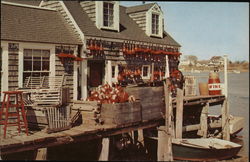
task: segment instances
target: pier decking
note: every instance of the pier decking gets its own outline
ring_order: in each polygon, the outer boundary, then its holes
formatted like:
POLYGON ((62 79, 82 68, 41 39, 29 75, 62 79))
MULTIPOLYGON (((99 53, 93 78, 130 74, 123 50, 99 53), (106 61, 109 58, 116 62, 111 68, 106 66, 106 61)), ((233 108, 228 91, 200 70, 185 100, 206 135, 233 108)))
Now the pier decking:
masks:
MULTIPOLYGON (((148 128, 157 127, 164 123, 164 116, 161 118, 155 120, 145 121, 138 122, 120 126, 114 125, 109 124, 109 125, 105 124, 101 125, 91 125, 87 123, 84 123, 84 117, 83 120, 83 124, 79 126, 73 127, 71 129, 55 133, 48 134, 45 130, 40 131, 33 133, 31 131, 29 136, 24 135, 18 136, 12 136, 14 137, 4 139, 1 134, 0 143, 1 155, 24 151, 32 150, 46 147, 50 147, 60 145, 82 141, 106 137, 123 133, 129 132, 140 129, 144 129, 148 128)), ((216 95, 214 96, 202 96, 184 97, 183 103, 184 109, 190 106, 201 105, 206 104, 204 103, 209 103, 209 105, 215 105, 222 104, 225 98, 225 95, 216 95)), ((176 98, 173 98, 173 106, 175 109, 176 102, 176 98)))

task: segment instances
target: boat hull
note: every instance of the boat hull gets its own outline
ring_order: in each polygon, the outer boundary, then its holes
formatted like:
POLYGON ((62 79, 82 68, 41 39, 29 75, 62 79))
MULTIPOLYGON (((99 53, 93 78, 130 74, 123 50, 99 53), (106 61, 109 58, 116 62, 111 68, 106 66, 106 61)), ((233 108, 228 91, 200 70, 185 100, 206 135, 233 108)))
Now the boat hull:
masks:
POLYGON ((219 149, 221 150, 213 149, 209 149, 211 150, 205 149, 195 148, 185 147, 174 144, 173 145, 173 158, 176 160, 180 160, 199 161, 206 161, 219 160, 232 158, 234 156, 239 152, 240 148, 236 148, 230 149, 230 151, 227 149, 219 149))
POLYGON ((205 148, 193 146, 188 146, 177 143, 173 143, 172 147, 173 151, 173 158, 176 160, 180 160, 199 161, 209 161, 218 160, 229 159, 237 155, 237 154, 240 150, 242 146, 241 145, 233 147, 230 147, 226 148, 229 145, 225 145, 225 148, 216 149, 217 148, 205 148))

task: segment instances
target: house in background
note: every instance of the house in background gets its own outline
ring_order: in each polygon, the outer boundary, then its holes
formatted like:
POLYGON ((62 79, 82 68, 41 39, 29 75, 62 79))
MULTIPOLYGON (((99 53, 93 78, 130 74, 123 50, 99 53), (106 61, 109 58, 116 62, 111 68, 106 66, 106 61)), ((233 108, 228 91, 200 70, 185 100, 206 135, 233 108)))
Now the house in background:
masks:
POLYGON ((1 91, 12 90, 19 87, 23 87, 24 80, 30 76, 54 76, 67 75, 67 84, 71 89, 71 99, 75 100, 80 99, 86 99, 91 88, 106 83, 110 84, 119 81, 117 77, 127 71, 133 72, 139 69, 141 77, 145 81, 149 81, 156 74, 153 72, 164 73, 165 78, 167 74, 165 71, 178 69, 178 62, 180 54, 180 46, 164 29, 163 12, 158 4, 152 3, 129 7, 120 6, 119 1, 39 1, 25 1, 8 0, 1 2, 1 48, 2 56, 1 91), (58 56, 62 53, 72 55, 84 58, 84 60, 68 63, 62 62, 58 56))

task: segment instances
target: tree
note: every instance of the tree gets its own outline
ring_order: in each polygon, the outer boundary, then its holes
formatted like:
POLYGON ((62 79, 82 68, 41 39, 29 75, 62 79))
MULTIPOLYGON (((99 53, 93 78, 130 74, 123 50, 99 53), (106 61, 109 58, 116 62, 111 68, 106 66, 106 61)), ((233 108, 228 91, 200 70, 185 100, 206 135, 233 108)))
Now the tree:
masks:
POLYGON ((185 54, 184 59, 189 61, 191 64, 195 65, 196 64, 198 59, 197 56, 191 55, 186 55, 185 54))

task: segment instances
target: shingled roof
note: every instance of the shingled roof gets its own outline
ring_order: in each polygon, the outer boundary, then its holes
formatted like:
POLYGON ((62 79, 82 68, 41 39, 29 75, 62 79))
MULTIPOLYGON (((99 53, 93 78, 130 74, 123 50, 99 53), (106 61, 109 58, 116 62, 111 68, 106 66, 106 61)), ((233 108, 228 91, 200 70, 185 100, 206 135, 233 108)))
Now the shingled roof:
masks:
POLYGON ((39 6, 39 5, 41 1, 42 0, 4 0, 2 1, 8 2, 22 4, 28 5, 39 6))
POLYGON ((148 10, 154 5, 156 4, 154 3, 147 3, 149 4, 145 4, 136 6, 127 7, 126 12, 129 13, 139 12, 148 10))
POLYGON ((81 43, 74 34, 73 32, 63 20, 60 14, 56 10, 41 9, 37 7, 31 7, 19 5, 15 5, 1 2, 1 40, 24 41, 34 42, 49 43, 72 44, 81 44, 81 43))
MULTIPOLYGON (((120 32, 105 30, 101 30, 97 28, 94 22, 90 19, 85 11, 81 7, 79 2, 75 1, 64 1, 64 3, 73 17, 76 22, 81 30, 86 36, 101 37, 117 39, 129 40, 160 44, 176 46, 180 47, 180 44, 178 43, 166 32, 163 33, 163 38, 150 37, 146 35, 145 31, 144 31, 138 26, 134 20, 131 19, 127 13, 127 7, 121 6, 120 7, 120 32)), ((145 4, 147 9, 149 6, 153 4, 145 4)))

